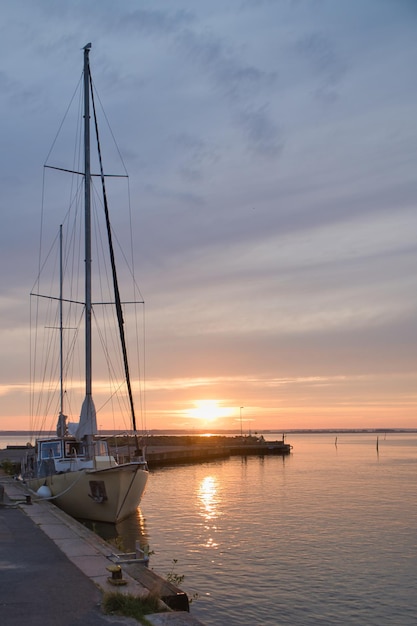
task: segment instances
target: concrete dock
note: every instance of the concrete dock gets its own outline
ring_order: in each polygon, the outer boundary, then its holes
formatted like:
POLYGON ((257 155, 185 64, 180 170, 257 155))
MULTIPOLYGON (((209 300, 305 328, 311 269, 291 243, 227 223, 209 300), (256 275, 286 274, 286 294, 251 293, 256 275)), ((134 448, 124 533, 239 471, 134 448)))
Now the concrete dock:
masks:
MULTIPOLYGON (((131 618, 104 614, 101 609, 101 600, 104 592, 115 592, 115 587, 107 581, 110 575, 107 569, 111 563, 112 547, 95 534, 49 502, 40 500, 28 505, 25 491, 21 484, 6 476, 0 476, 0 489, 5 488, 0 503, 0 613, 2 626, 20 626, 25 623, 35 626, 103 626, 113 624, 132 626, 139 623, 131 618)), ((155 626, 202 626, 200 622, 187 612, 169 612, 148 615, 147 620, 155 626)), ((124 571, 123 578, 127 584, 116 588, 118 592, 141 596, 148 593, 145 587, 124 571)))
MULTIPOLYGON (((286 443, 284 437, 277 441, 265 441, 262 437, 252 436, 233 437, 220 435, 214 435, 209 437, 193 436, 188 435, 182 436, 148 436, 143 441, 145 446, 147 463, 150 469, 192 463, 208 462, 233 456, 260 456, 279 455, 284 456, 290 454, 292 446, 286 443)), ((132 451, 134 447, 134 440, 130 437, 130 446, 127 442, 127 438, 122 437, 118 440, 110 438, 109 442, 110 448, 115 457, 122 462, 130 461, 132 451)))

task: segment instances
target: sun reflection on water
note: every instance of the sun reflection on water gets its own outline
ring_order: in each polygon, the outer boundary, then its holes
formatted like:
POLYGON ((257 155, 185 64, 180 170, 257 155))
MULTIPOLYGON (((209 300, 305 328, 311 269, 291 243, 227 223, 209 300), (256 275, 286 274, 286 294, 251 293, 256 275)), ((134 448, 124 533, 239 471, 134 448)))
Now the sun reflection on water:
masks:
POLYGON ((200 483, 198 491, 198 495, 200 506, 200 513, 205 522, 204 528, 208 535, 204 542, 205 547, 216 547, 218 546, 213 537, 213 533, 215 533, 217 528, 213 521, 219 516, 218 505, 219 504, 217 478, 211 476, 206 476, 200 483))

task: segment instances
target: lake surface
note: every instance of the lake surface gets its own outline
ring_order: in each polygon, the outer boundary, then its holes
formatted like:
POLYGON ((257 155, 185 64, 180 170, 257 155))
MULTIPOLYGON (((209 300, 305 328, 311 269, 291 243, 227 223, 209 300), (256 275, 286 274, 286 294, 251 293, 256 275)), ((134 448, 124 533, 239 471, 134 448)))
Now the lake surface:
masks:
POLYGON ((295 447, 288 457, 233 457, 224 461, 154 470, 138 516, 117 526, 124 548, 131 551, 138 536, 153 552, 150 566, 163 577, 172 569, 185 577, 181 586, 191 596, 199 594, 190 611, 208 625, 290 625, 295 626, 335 624, 352 625, 415 625, 417 621, 417 596, 415 589, 417 570, 417 434, 394 434, 380 435, 372 434, 340 434, 335 434, 288 435, 287 441, 295 447))
POLYGON ((124 549, 133 550, 137 538, 153 551, 150 566, 163 577, 172 569, 185 577, 181 587, 191 596, 198 594, 191 606, 191 612, 208 626, 259 625, 276 626, 282 624, 295 626, 336 624, 351 625, 415 625, 417 621, 417 596, 415 589, 417 572, 417 434, 394 434, 380 435, 372 434, 338 434, 333 434, 290 434, 286 440, 295 447, 288 457, 233 457, 227 460, 151 471, 148 488, 137 516, 114 527, 97 529, 107 537, 118 535, 124 549))

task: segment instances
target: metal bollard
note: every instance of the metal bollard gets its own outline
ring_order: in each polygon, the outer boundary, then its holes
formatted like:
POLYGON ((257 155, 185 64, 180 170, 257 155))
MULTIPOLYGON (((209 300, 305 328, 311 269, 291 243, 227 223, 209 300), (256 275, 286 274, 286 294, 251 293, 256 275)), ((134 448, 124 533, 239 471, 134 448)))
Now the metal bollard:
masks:
POLYGON ((121 566, 119 565, 111 565, 106 567, 107 570, 111 573, 111 577, 108 577, 108 582, 115 586, 123 585, 127 584, 127 581, 123 579, 122 570, 121 566))

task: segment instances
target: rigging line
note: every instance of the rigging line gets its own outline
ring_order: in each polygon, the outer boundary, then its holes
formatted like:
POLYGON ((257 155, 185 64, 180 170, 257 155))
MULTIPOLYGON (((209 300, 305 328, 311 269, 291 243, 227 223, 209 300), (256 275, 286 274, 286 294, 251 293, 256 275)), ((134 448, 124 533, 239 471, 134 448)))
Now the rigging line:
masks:
MULTIPOLYGON (((134 303, 138 303, 140 304, 144 303, 144 299, 139 286, 136 281, 134 270, 133 257, 130 262, 129 262, 123 249, 116 235, 114 235, 120 251, 122 257, 126 263, 126 266, 133 281, 134 293, 138 292, 142 300, 140 301, 134 301, 134 303)), ((129 226, 132 230, 131 222, 129 226)))
MULTIPOLYGON (((128 188, 129 223, 130 233, 130 262, 125 253, 124 247, 121 244, 117 236, 117 234, 112 228, 112 234, 113 240, 117 243, 119 252, 124 261, 125 261, 126 267, 133 281, 133 294, 139 293, 141 300, 135 300, 128 303, 133 304, 144 304, 144 299, 139 286, 136 281, 134 268, 133 253, 133 237, 132 218, 130 192, 130 180, 128 176, 126 176, 128 188)), ((97 201, 103 209, 103 199, 98 193, 95 186, 93 184, 93 189, 97 197, 97 201)))
MULTIPOLYGON (((96 407, 97 415, 108 404, 110 404, 113 420, 114 430, 116 430, 115 415, 116 413, 123 418, 124 429, 131 431, 132 427, 131 410, 127 399, 125 395, 121 396, 119 392, 122 387, 126 390, 125 377, 120 378, 116 370, 113 355, 120 356, 121 363, 116 366, 124 368, 123 361, 123 356, 120 350, 120 337, 117 346, 110 348, 116 338, 114 332, 108 333, 109 324, 108 315, 109 307, 105 305, 111 305, 111 311, 116 313, 115 301, 105 303, 102 299, 102 302, 95 302, 92 311, 96 325, 96 331, 100 340, 107 367, 108 378, 110 385, 110 395, 100 407, 96 407), (98 321, 97 314, 97 305, 103 305, 100 312, 104 323, 102 328, 98 321), (118 407, 115 412, 114 401, 117 400, 118 407), (129 416, 129 422, 125 421, 126 411, 129 416)), ((106 258, 108 251, 108 241, 106 250, 101 236, 96 239, 97 248, 96 252, 98 261, 103 260, 105 272, 99 272, 100 293, 103 293, 103 289, 102 278, 105 277, 105 288, 107 291, 112 290, 106 266, 106 258)), ((97 200, 101 210, 103 210, 103 197, 98 198, 98 193, 94 196, 97 200)), ((98 223, 98 216, 96 211, 94 211, 94 216, 98 223)), ((95 232, 101 234, 101 229, 97 228, 95 232)))
POLYGON ((35 395, 34 372, 34 360, 36 352, 36 343, 34 344, 33 340, 32 315, 32 297, 29 300, 29 322, 30 330, 29 353, 30 358, 29 369, 30 384, 29 387, 30 392, 29 395, 29 418, 30 432, 33 432, 34 428, 34 411, 35 395))
POLYGON ((132 476, 129 487, 126 491, 125 496, 117 513, 117 516, 119 516, 120 512, 125 504, 126 501, 129 495, 131 490, 138 471, 139 471, 139 464, 132 476))
MULTIPOLYGON (((133 279, 133 293, 136 294, 137 292, 141 299, 139 301, 135 296, 135 300, 123 300, 121 304, 144 304, 144 300, 138 284, 136 283, 135 278, 133 263, 127 259, 125 252, 114 230, 112 228, 112 233, 113 241, 116 241, 121 258, 125 261, 127 269, 131 278, 133 279)), ((95 186, 93 184, 94 195, 101 209, 104 209, 103 204, 103 199, 99 194, 95 186)), ((104 252, 103 242, 100 235, 100 248, 97 248, 104 259, 107 255, 107 248, 104 252)), ((105 305, 109 304, 114 306, 115 302, 114 301, 103 301, 99 302, 93 302, 94 305, 105 305)), ((128 226, 131 228, 131 219, 128 226)), ((100 232, 100 228, 97 228, 97 232, 100 232)), ((129 178, 128 180, 128 186, 129 184, 129 178)), ((106 276, 107 278, 107 271, 106 276)))
MULTIPOLYGON (((111 405, 114 429, 116 431, 114 399, 118 401, 117 413, 119 417, 122 416, 125 430, 131 431, 132 427, 131 410, 129 404, 126 406, 127 399, 124 394, 122 397, 119 392, 122 387, 126 388, 125 377, 120 383, 120 378, 117 374, 112 355, 120 355, 121 359, 121 366, 123 369, 123 357, 117 347, 110 349, 110 344, 114 339, 114 333, 107 334, 107 321, 106 305, 112 305, 112 311, 116 312, 115 309, 115 301, 109 302, 95 302, 92 312, 96 324, 96 328, 107 366, 107 369, 111 392, 108 398, 101 406, 96 408, 97 415, 107 404, 111 405), (103 316, 104 325, 102 330, 96 315, 97 305, 104 305, 103 316), (126 409, 129 415, 129 423, 125 422, 126 409)), ((105 259, 108 246, 105 251, 104 243, 100 235, 96 242, 97 248, 97 260, 103 258, 104 264, 106 270, 106 263, 105 259)), ((94 186, 95 194, 94 196, 103 211, 103 198, 99 196, 94 186)), ((106 280, 106 290, 112 290, 107 271, 104 272, 106 280)), ((101 272, 99 273, 100 283, 100 292, 103 293, 102 276, 101 272)), ((98 216, 96 211, 93 212, 98 223, 98 216)), ((133 302, 124 302, 121 304, 136 304, 133 302)), ((101 234, 101 229, 97 228, 96 232, 101 234)))
POLYGON ((126 178, 129 178, 128 172, 124 162, 123 157, 118 146, 118 144, 114 135, 109 121, 102 103, 98 92, 95 88, 92 77, 90 73, 91 96, 92 94, 93 107, 94 109, 94 93, 96 93, 98 101, 99 101, 102 112, 111 136, 118 154, 125 173, 126 178))
MULTIPOLYGON (((52 300, 60 301, 78 305, 85 306, 85 303, 81 301, 65 298, 58 298, 60 297, 46 295, 34 292, 30 292, 30 296, 52 300)), ((109 305, 114 306, 116 301, 96 302, 92 301, 92 305, 97 306, 107 306, 109 305)), ((121 301, 121 305, 129 305, 144 304, 144 301, 121 301)))
MULTIPOLYGON (((49 249, 42 261, 43 239, 43 234, 45 218, 45 169, 43 175, 42 195, 41 214, 41 218, 39 242, 38 272, 31 290, 31 296, 34 291, 37 284, 39 289, 39 285, 41 276, 49 259, 57 244, 59 233, 57 233, 51 244, 49 249)), ((76 190, 76 193, 70 203, 62 223, 66 223, 72 207, 78 200, 78 195, 83 186, 79 185, 76 190)))
POLYGON ((64 366, 64 380, 68 380, 70 367, 71 365, 71 376, 73 381, 73 364, 75 349, 77 344, 78 336, 80 332, 81 323, 84 317, 84 307, 82 311, 80 311, 78 316, 73 318, 75 326, 74 327, 75 332, 72 335, 72 337, 67 346, 66 355, 64 366))
MULTIPOLYGON (((121 387, 127 388, 124 376, 121 385, 119 376, 116 376, 116 370, 112 361, 115 354, 120 355, 122 370, 124 366, 122 353, 116 346, 111 352, 109 348, 111 342, 115 339, 114 333, 110 333, 107 341, 105 338, 107 335, 107 324, 102 330, 99 324, 95 323, 99 335, 103 351, 108 368, 109 381, 111 382, 112 393, 106 402, 97 409, 97 415, 107 404, 111 404, 114 428, 116 431, 115 414, 122 416, 125 430, 132 431, 132 424, 131 411, 128 398, 124 394, 121 398, 119 391, 121 387), (118 406, 116 410, 114 404, 117 399, 118 406), (129 414, 128 421, 126 423, 126 412, 129 414)), ((106 263, 105 257, 108 255, 108 240, 105 248, 104 242, 100 236, 95 243, 100 244, 97 248, 97 260, 103 259, 105 267, 106 263)), ((97 323, 97 304, 101 308, 108 309, 110 305, 113 312, 116 313, 115 301, 105 302, 103 296, 101 302, 95 301, 93 311, 94 318, 97 323)), ((93 187, 95 192, 94 197, 99 205, 100 209, 104 212, 103 207, 103 200, 102 193, 99 195, 95 187, 93 187)), ((111 278, 109 278, 106 270, 105 274, 107 290, 114 290, 111 284, 111 278)), ((123 305, 141 304, 141 302, 122 301, 123 305)), ((102 275, 100 271, 99 276, 100 280, 101 292, 103 291, 102 280, 101 282, 102 275)), ((98 223, 98 216, 95 210, 94 215, 98 223)), ((96 232, 101 234, 101 229, 97 228, 96 232)), ((104 319, 107 319, 107 314, 103 312, 104 319)), ((135 406, 136 420, 138 411, 135 406)), ((120 339, 118 339, 118 346, 120 346, 120 339)), ((135 382, 131 380, 132 387, 135 382)), ((135 405, 136 403, 136 393, 135 395, 135 405)))
MULTIPOLYGON (((122 258, 124 259, 132 279, 133 292, 135 299, 134 301, 126 304, 134 304, 135 335, 136 339, 136 365, 138 373, 138 386, 139 408, 141 423, 141 430, 144 431, 144 421, 146 424, 146 417, 144 414, 146 410, 145 403, 145 348, 144 346, 143 367, 143 383, 141 386, 142 374, 142 370, 140 356, 139 334, 138 330, 139 326, 137 304, 145 304, 141 290, 136 280, 134 257, 132 208, 130 186, 130 179, 127 175, 128 201, 128 209, 130 233, 130 261, 128 260, 123 247, 120 243, 115 233, 112 234, 116 239, 122 258), (136 294, 140 296, 141 300, 138 300, 136 294)), ((144 324, 144 308, 142 308, 142 324, 144 324)), ((145 337, 143 332, 142 342, 145 347, 145 337)), ((119 155, 124 165, 120 151, 119 155)), ((110 133, 111 129, 109 125, 110 133)), ((116 148, 118 149, 117 143, 116 148)))
MULTIPOLYGON (((97 331, 105 359, 111 391, 109 396, 96 410, 97 414, 107 405, 110 403, 113 409, 113 399, 116 398, 119 406, 119 411, 122 416, 124 422, 124 417, 126 413, 126 400, 125 396, 121 397, 120 390, 123 386, 125 382, 120 382, 118 375, 110 354, 109 344, 105 339, 105 332, 102 331, 95 314, 95 310, 92 311, 96 324, 97 331)), ((131 430, 131 424, 129 429, 127 430, 131 430)))
POLYGON ((146 382, 147 378, 146 363, 146 324, 145 305, 143 308, 143 336, 142 340, 143 344, 143 390, 143 426, 142 431, 146 433, 147 429, 147 393, 146 382))
MULTIPOLYGON (((58 233, 54 239, 42 263, 41 262, 41 255, 39 255, 38 270, 38 274, 31 290, 30 295, 33 295, 36 284, 39 289, 40 279, 41 275, 49 258, 51 257, 52 253, 55 249, 56 244, 58 237, 58 233)), ((41 222, 41 230, 43 230, 43 211, 42 209, 41 222)), ((42 242, 39 247, 42 248, 42 242)))
POLYGON ((39 298, 42 298, 50 300, 56 300, 60 302, 65 302, 73 304, 76 304, 84 306, 86 304, 83 302, 70 299, 51 296, 40 294, 35 292, 31 292, 30 295, 31 296, 39 298))
MULTIPOLYGON (((31 430, 34 430, 35 408, 35 377, 37 358, 38 333, 39 307, 39 301, 37 301, 37 305, 35 309, 34 318, 34 331, 32 328, 32 306, 30 305, 30 373, 30 383, 31 387, 30 402, 30 414, 31 430)), ((38 274, 32 289, 34 288, 37 283, 39 288, 41 268, 43 231, 44 213, 45 197, 45 171, 43 170, 41 202, 41 214, 39 236, 38 274)), ((30 302, 32 301, 30 297, 30 302)))
MULTIPOLYGON (((46 354, 45 350, 50 346, 49 342, 41 344, 39 324, 40 306, 40 300, 37 300, 35 314, 33 315, 31 306, 31 366, 33 370, 31 373, 31 383, 32 387, 31 400, 31 425, 33 430, 35 427, 35 418, 41 416, 41 407, 43 400, 43 391, 45 387, 47 378, 46 361, 46 354), (40 368, 40 377, 37 379, 35 373, 40 368), (33 317, 35 322, 35 330, 33 333, 32 323, 33 317), (38 353, 42 346, 44 347, 39 356, 38 353), (32 353, 33 346, 33 355, 32 353)), ((48 252, 48 258, 54 248, 54 244, 48 252)), ((37 282, 40 283, 40 275, 38 275, 37 282)), ((44 416, 43 421, 46 421, 44 416)))
POLYGON ((44 162, 46 164, 52 152, 62 128, 65 121, 67 117, 69 111, 72 105, 72 103, 79 88, 82 78, 82 73, 75 89, 62 120, 54 139, 51 146, 46 158, 44 162))
MULTIPOLYGON (((45 328, 48 332, 47 352, 45 354, 45 369, 48 362, 52 366, 44 373, 49 373, 49 380, 47 380, 49 393, 47 395, 47 401, 45 405, 45 419, 46 421, 46 416, 50 414, 52 405, 55 401, 59 378, 58 373, 59 362, 58 357, 52 359, 51 355, 55 354, 56 341, 57 335, 51 328, 45 328)), ((57 311, 53 312, 51 305, 49 302, 48 307, 49 311, 48 315, 48 319, 55 320, 55 326, 57 323, 57 311)))
POLYGON ((126 341, 125 339, 123 314, 120 300, 120 296, 115 264, 114 254, 111 229, 109 217, 107 198, 100 145, 96 112, 92 83, 90 74, 90 82, 92 102, 97 142, 98 155, 102 177, 101 176, 104 205, 107 230, 113 279, 116 302, 116 310, 119 323, 119 330, 122 347, 126 381, 128 392, 134 431, 136 431, 136 421, 133 398, 130 380, 129 365, 128 365, 126 341))
MULTIPOLYGON (((106 306, 98 307, 96 302, 92 310, 97 330, 101 343, 107 365, 111 360, 110 353, 122 359, 120 348, 120 340, 113 329, 113 314, 116 314, 116 310, 113 293, 112 296, 113 302, 111 307, 106 306), (99 309, 103 326, 101 327, 96 314, 99 309), (109 330, 111 326, 113 330, 109 330)), ((104 302, 105 293, 108 299, 110 295, 114 290, 111 278, 108 273, 108 243, 106 234, 106 241, 103 240, 101 227, 99 225, 99 217, 96 203, 94 203, 94 219, 96 220, 95 239, 97 264, 97 283, 99 286, 99 293, 101 298, 101 302, 104 302)), ((94 200, 97 193, 97 200, 100 210, 103 211, 103 199, 98 197, 97 191, 94 186, 95 195, 94 200)), ((113 386, 113 375, 109 374, 109 381, 113 386)), ((124 386, 124 376, 122 378, 124 386)))
MULTIPOLYGON (((53 166, 44 164, 44 168, 46 169, 50 169, 78 175, 83 176, 84 176, 84 172, 60 167, 56 166, 53 166)), ((119 174, 102 174, 107 178, 128 178, 128 176, 123 174, 117 175, 119 174)), ((97 177, 101 178, 101 174, 90 174, 91 177, 97 177)))
POLYGON ((138 308, 135 303, 134 310, 136 349, 136 363, 138 374, 138 389, 140 413, 141 427, 142 434, 146 426, 145 384, 146 386, 145 369, 145 302, 139 286, 136 280, 134 257, 133 232, 132 213, 130 186, 130 179, 128 179, 128 199, 129 215, 130 237, 130 265, 131 269, 133 293, 136 301, 137 292, 142 299, 142 328, 143 334, 142 338, 143 354, 143 375, 142 372, 141 353, 139 339, 139 331, 138 308))
MULTIPOLYGON (((54 337, 55 333, 51 332, 58 327, 57 321, 53 322, 54 317, 52 309, 50 305, 52 301, 60 299, 52 296, 44 296, 40 294, 35 294, 50 303, 47 308, 48 314, 48 319, 52 319, 51 325, 46 324, 42 326, 48 334, 45 338, 42 345, 41 343, 39 323, 37 324, 36 331, 36 356, 32 355, 31 362, 31 366, 34 367, 34 371, 31 375, 31 430, 34 430, 36 426, 35 419, 38 424, 42 414, 43 415, 42 422, 40 426, 41 430, 45 428, 45 422, 54 402, 57 376, 55 371, 56 367, 55 361, 49 361, 54 363, 54 369, 46 370, 46 363, 53 348, 54 337), (54 393, 48 393, 49 402, 44 406, 45 391, 47 388, 54 393), (41 377, 35 378, 34 372, 40 371, 41 377), (38 353, 43 344, 44 350, 38 358, 38 353)), ((33 325, 34 315, 32 312, 32 297, 31 300, 31 335, 33 338, 33 325)), ((52 246, 48 254, 49 259, 56 246, 52 246)), ((40 311, 38 298, 36 310, 40 311)), ((31 355, 34 343, 34 339, 31 343, 31 355)), ((75 302, 62 298, 67 302, 75 302)), ((32 292, 31 296, 35 296, 32 292)), ((65 368, 67 371, 67 364, 65 368)))
POLYGON ((139 339, 137 308, 135 305, 136 343, 137 364, 138 370, 138 384, 141 422, 141 429, 142 433, 146 432, 146 344, 145 340, 146 334, 145 321, 146 323, 145 308, 145 304, 143 301, 142 314, 142 344, 143 348, 142 363, 141 361, 141 355, 139 339), (142 369, 142 365, 143 363, 143 372, 142 369))
POLYGON ((137 304, 145 305, 145 302, 139 286, 136 280, 134 258, 133 249, 134 251, 133 240, 132 213, 130 187, 130 178, 127 176, 130 236, 130 262, 128 259, 123 248, 114 232, 113 235, 116 239, 119 249, 128 269, 132 280, 132 284, 135 300, 131 302, 123 302, 123 304, 134 304, 134 310, 135 329, 136 347, 136 364, 138 375, 138 385, 137 389, 139 400, 139 409, 142 433, 144 430, 146 422, 145 385, 145 330, 144 326, 145 316, 145 310, 143 306, 142 311, 142 324, 143 334, 142 338, 143 352, 143 369, 140 356, 141 354, 139 339, 139 325, 137 304), (141 299, 137 300, 136 293, 141 299))
MULTIPOLYGON (((46 366, 47 360, 47 356, 52 347, 52 338, 49 329, 43 344, 40 343, 39 324, 36 324, 35 340, 35 349, 36 353, 33 362, 34 371, 38 371, 38 367, 41 367, 41 376, 37 380, 34 374, 32 378, 33 384, 33 392, 32 419, 36 416, 40 417, 41 413, 41 407, 43 403, 43 393, 47 383, 51 386, 51 380, 48 381, 47 374, 51 375, 52 369, 48 373, 46 366), (38 350, 43 346, 42 353, 38 359, 38 350), (37 402, 35 407, 35 393, 37 397, 37 402)), ((37 301, 36 314, 36 320, 38 323, 40 307, 39 301, 37 301)), ((51 314, 50 304, 48 306, 47 310, 48 314, 48 319, 51 314)), ((48 254, 48 258, 50 256, 54 246, 52 246, 48 254)), ((46 412, 48 412, 48 407, 46 407, 46 412)), ((45 417, 44 415, 43 421, 45 421, 45 417)), ((40 279, 38 276, 38 283, 40 279)), ((35 425, 33 422, 33 428, 35 425)))
MULTIPOLYGON (((127 181, 128 197, 129 220, 130 234, 130 261, 132 280, 132 284, 134 297, 136 300, 136 293, 138 292, 142 299, 142 303, 144 306, 144 299, 136 282, 134 257, 133 234, 133 228, 132 211, 130 187, 130 180, 129 177, 127 181)), ((138 309, 136 305, 134 307, 135 332, 136 344, 136 365, 138 373, 138 385, 139 405, 141 425, 141 430, 143 434, 144 418, 144 405, 141 386, 141 366, 139 345, 138 322, 138 309)))
MULTIPOLYGON (((54 496, 46 497, 35 499, 35 502, 44 500, 51 501, 60 497, 64 495, 69 491, 83 478, 84 474, 83 470, 82 469, 80 470, 76 470, 76 472, 80 472, 80 474, 75 481, 68 486, 65 490, 59 493, 54 496)), ((37 492, 36 492, 31 489, 26 485, 26 488, 33 494, 38 495, 37 492)), ((54 475, 50 475, 47 477, 51 477, 54 475)), ((76 473, 73 470, 72 474, 76 473)))

